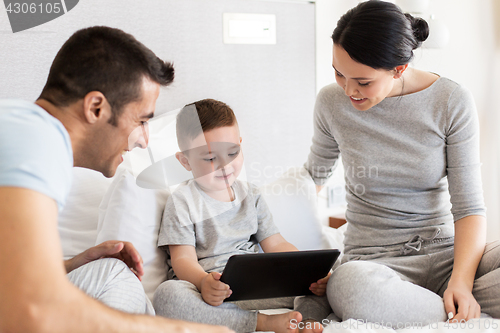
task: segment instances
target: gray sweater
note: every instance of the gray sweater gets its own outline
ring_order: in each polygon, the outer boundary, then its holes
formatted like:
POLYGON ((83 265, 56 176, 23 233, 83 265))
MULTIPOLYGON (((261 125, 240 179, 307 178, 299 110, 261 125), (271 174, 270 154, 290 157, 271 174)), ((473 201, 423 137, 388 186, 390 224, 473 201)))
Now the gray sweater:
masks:
POLYGON ((315 105, 313 142, 308 160, 305 165, 317 185, 324 184, 332 172, 340 154, 344 165, 347 207, 346 216, 348 223, 344 242, 346 246, 382 246, 407 242, 413 235, 430 236, 437 227, 442 230, 438 238, 452 237, 454 233, 453 222, 470 215, 485 215, 479 157, 479 126, 474 102, 470 92, 458 84, 446 78, 439 78, 433 85, 419 92, 402 96, 386 98, 382 102, 366 111, 359 111, 355 109, 341 87, 335 84, 324 87, 319 94, 315 105))

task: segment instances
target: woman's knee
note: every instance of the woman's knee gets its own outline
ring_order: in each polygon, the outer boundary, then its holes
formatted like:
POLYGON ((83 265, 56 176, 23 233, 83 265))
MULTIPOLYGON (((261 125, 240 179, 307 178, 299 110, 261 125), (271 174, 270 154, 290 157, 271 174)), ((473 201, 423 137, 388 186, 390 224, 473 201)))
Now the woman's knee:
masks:
POLYGON ((352 261, 342 265, 334 271, 328 283, 327 290, 328 300, 334 312, 339 316, 343 318, 360 318, 364 316, 361 309, 369 309, 369 305, 373 300, 374 290, 380 289, 382 280, 387 278, 395 274, 392 270, 385 266, 367 261, 352 261))

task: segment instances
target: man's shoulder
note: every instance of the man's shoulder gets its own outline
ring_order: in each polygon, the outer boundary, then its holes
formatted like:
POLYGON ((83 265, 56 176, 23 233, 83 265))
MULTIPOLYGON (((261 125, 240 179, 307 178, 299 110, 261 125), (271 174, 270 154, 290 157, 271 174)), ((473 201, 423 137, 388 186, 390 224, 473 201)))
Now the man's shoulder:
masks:
POLYGON ((62 208, 71 183, 71 177, 73 162, 73 155, 69 135, 62 124, 43 109, 32 103, 16 100, 0 100, 0 186, 13 186, 26 188, 38 191, 55 199, 62 208))
POLYGON ((31 138, 40 133, 48 139, 52 133, 57 137, 62 139, 68 143, 70 141, 68 133, 62 123, 56 118, 51 115, 41 107, 33 103, 22 100, 6 99, 0 101, 0 125, 3 131, 7 131, 22 135, 23 132, 28 132, 31 138))

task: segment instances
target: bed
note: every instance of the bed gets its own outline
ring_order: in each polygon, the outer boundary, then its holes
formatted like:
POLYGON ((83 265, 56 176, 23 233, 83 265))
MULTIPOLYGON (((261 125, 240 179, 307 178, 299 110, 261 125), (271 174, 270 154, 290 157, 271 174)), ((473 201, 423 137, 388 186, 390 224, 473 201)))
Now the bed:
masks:
MULTIPOLYGON (((156 243, 163 207, 168 197, 168 191, 159 189, 147 189, 137 186, 130 159, 126 158, 125 162, 120 166, 114 178, 110 180, 91 170, 74 168, 74 182, 67 206, 60 216, 59 229, 62 237, 63 251, 66 259, 89 247, 110 239, 118 239, 132 242, 143 256, 145 272, 142 283, 148 296, 151 298, 157 286, 166 279, 166 269, 164 253, 156 248, 156 243)), ((315 185, 305 169, 300 167, 290 169, 275 181, 261 187, 261 191, 272 213, 276 224, 285 238, 302 250, 330 248, 342 248, 343 228, 333 229, 322 224, 318 215, 317 199, 315 185)), ((426 327, 416 326, 393 329, 385 326, 381 323, 365 323, 351 319, 341 322, 333 315, 328 318, 329 325, 325 327, 325 332, 401 333, 420 332, 500 332, 500 321, 487 317, 465 323, 437 323, 426 327)), ((290 311, 290 309, 275 309, 262 311, 268 314, 290 311)))

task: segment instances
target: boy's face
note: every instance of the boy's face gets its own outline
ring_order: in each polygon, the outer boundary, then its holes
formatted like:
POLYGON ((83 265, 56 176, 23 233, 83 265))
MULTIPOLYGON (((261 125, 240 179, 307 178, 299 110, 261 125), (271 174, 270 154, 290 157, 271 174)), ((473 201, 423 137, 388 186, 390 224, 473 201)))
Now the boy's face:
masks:
POLYGON ((203 190, 207 192, 225 190, 232 185, 240 173, 243 163, 243 156, 240 145, 241 141, 238 125, 234 124, 235 125, 218 128, 202 133, 190 142, 189 150, 176 155, 180 162, 188 171, 192 171, 194 179, 203 190))

